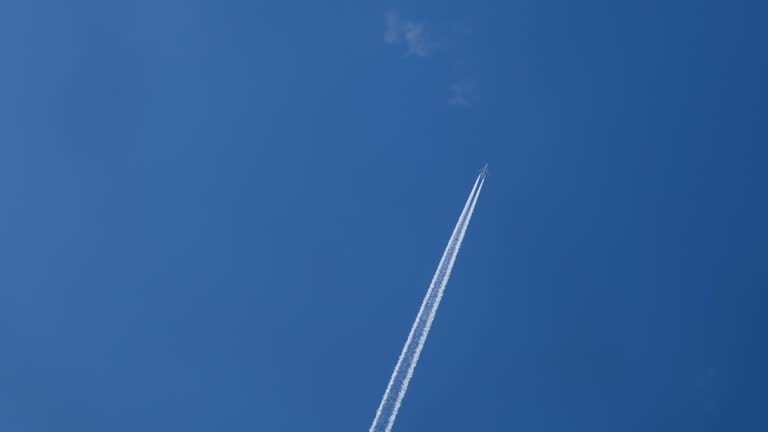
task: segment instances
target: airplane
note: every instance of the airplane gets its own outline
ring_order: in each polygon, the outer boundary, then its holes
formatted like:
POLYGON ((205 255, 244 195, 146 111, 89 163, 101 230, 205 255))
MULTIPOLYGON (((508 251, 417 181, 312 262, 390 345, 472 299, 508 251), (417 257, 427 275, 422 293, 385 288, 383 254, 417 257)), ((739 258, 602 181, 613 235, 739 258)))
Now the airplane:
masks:
POLYGON ((480 172, 480 174, 484 177, 488 175, 488 163, 485 163, 481 169, 480 172))

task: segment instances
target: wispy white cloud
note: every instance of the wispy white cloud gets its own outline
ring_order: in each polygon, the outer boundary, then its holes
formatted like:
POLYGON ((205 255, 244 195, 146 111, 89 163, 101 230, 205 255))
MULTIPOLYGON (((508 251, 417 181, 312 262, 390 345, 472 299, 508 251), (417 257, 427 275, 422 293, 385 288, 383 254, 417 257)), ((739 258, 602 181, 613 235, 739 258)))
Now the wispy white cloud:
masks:
POLYGON ((461 80, 450 85, 449 92, 449 97, 448 102, 450 105, 462 107, 470 107, 472 104, 474 89, 474 83, 469 80, 461 80))
POLYGON ((387 27, 384 35, 384 39, 387 43, 397 45, 401 44, 405 46, 406 50, 406 55, 413 55, 421 57, 431 56, 438 44, 430 37, 429 26, 425 23, 402 19, 396 11, 391 11, 386 14, 387 27))
POLYGON ((462 40, 472 33, 472 28, 467 24, 460 21, 448 22, 435 26, 425 21, 417 21, 404 18, 395 9, 386 13, 386 26, 384 34, 384 41, 388 44, 403 48, 405 52, 405 56, 428 57, 434 54, 441 54, 441 61, 452 63, 454 68, 452 83, 448 88, 448 95, 446 102, 452 106, 464 108, 471 108, 476 100, 475 93, 475 82, 467 78, 467 74, 458 69, 466 68, 461 66, 466 62, 462 61, 463 56, 460 52, 463 45, 462 40))

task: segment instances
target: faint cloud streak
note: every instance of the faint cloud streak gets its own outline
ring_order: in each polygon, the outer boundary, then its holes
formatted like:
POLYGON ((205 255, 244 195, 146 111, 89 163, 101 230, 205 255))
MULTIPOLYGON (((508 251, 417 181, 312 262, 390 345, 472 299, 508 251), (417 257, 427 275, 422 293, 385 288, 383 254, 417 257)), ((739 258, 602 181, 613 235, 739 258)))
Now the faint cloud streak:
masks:
POLYGON ((402 19, 396 11, 391 11, 386 14, 387 27, 384 35, 384 39, 387 43, 395 45, 403 44, 406 49, 406 55, 412 55, 420 57, 425 57, 432 54, 437 45, 430 37, 428 26, 424 23, 402 19))
POLYGON ((429 57, 435 54, 441 54, 441 62, 453 64, 453 77, 449 82, 447 99, 443 100, 451 106, 462 108, 471 108, 477 100, 475 93, 475 82, 464 73, 459 70, 465 62, 461 61, 461 54, 456 52, 460 50, 463 44, 459 41, 472 33, 472 27, 460 21, 455 21, 442 24, 438 23, 436 27, 425 21, 419 21, 403 18, 397 10, 391 10, 385 14, 386 26, 383 39, 388 44, 405 49, 405 57, 429 57))
POLYGON ((459 81, 452 84, 449 89, 449 94, 448 103, 451 105, 461 107, 470 107, 474 91, 474 84, 472 81, 465 80, 459 81))

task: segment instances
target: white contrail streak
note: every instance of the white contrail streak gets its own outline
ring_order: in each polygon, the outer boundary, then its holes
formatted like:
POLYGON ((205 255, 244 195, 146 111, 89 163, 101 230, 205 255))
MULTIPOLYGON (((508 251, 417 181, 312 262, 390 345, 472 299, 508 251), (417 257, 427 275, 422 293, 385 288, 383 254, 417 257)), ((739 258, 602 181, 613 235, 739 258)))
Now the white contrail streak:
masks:
POLYGON ((483 168, 476 181, 450 238, 428 290, 404 346, 371 426, 369 432, 390 432, 407 389, 441 300, 459 250, 485 179, 487 169, 483 168))

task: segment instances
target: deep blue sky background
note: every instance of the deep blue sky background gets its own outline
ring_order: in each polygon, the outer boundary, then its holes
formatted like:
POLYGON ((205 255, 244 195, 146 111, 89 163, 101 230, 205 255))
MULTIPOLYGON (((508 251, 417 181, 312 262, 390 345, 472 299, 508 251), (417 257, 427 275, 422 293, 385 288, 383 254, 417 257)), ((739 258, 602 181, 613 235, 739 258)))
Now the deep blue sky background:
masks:
POLYGON ((430 278, 479 167, 487 160, 491 174, 396 426, 398 431, 768 431, 767 263, 768 15, 763 1, 420 1, 416 2, 216 1, 10 1, 0 4, 0 431, 366 431, 430 278), (422 30, 430 52, 409 55, 407 42, 385 43, 388 10, 422 30), (448 103, 456 82, 464 87, 467 104, 448 103))

